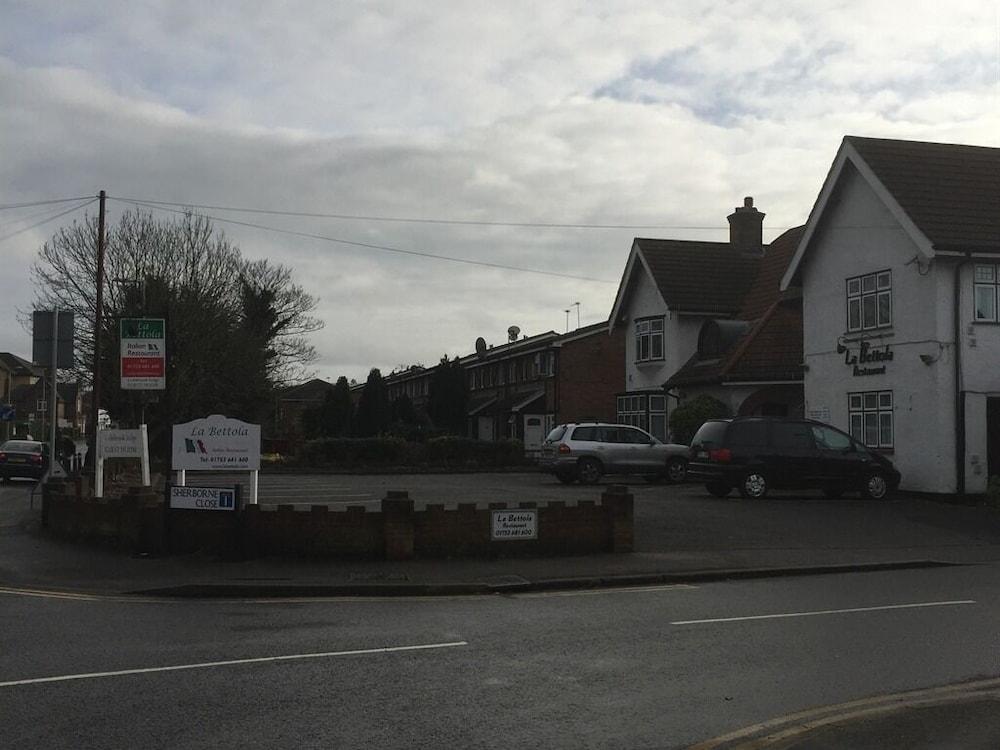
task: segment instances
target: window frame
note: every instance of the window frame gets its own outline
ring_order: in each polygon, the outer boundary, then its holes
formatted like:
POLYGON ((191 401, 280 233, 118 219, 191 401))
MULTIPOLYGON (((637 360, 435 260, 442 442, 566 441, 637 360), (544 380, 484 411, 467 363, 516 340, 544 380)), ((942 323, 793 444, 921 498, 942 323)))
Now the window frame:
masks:
POLYGON ((634 319, 635 355, 635 362, 640 363, 661 361, 665 360, 665 316, 649 316, 634 319))
POLYGON ((892 390, 848 392, 848 420, 850 437, 870 449, 893 450, 895 433, 894 424, 894 396, 892 390), (869 441, 869 429, 875 437, 869 441), (886 439, 886 425, 888 429, 888 439, 886 439))
POLYGON ((889 328, 893 326, 892 269, 883 269, 877 271, 847 278, 845 282, 846 316, 847 331, 850 333, 889 328), (872 322, 868 324, 866 312, 870 306, 872 322), (882 300, 886 300, 887 308, 883 318, 882 300))
POLYGON ((972 283, 973 287, 972 301, 974 322, 981 323, 995 323, 1000 322, 1000 315, 998 315, 998 303, 1000 299, 1000 265, 993 263, 976 263, 974 266, 972 283), (980 290, 987 290, 991 293, 992 301, 992 315, 988 317, 979 317, 978 294, 980 290), (979 272, 983 269, 990 269, 992 279, 979 279, 979 272))

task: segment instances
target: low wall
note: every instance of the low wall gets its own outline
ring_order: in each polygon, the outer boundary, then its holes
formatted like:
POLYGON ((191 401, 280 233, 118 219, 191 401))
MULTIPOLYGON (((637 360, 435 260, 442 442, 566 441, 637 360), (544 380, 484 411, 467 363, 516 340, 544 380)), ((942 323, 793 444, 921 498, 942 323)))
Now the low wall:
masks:
POLYGON ((456 509, 446 509, 443 504, 430 504, 418 511, 406 492, 389 492, 377 512, 358 505, 334 512, 326 505, 313 505, 307 511, 281 504, 274 510, 262 510, 260 505, 250 505, 236 512, 165 509, 162 497, 145 490, 133 490, 120 499, 101 501, 81 497, 72 485, 54 483, 44 488, 42 522, 48 533, 62 539, 101 544, 123 550, 159 553, 204 551, 234 557, 283 556, 386 559, 568 555, 633 551, 633 497, 624 486, 609 485, 598 501, 582 500, 573 505, 562 502, 505 504, 493 502, 487 509, 461 503, 456 509), (536 539, 493 540, 491 513, 495 510, 530 510, 536 511, 536 539))

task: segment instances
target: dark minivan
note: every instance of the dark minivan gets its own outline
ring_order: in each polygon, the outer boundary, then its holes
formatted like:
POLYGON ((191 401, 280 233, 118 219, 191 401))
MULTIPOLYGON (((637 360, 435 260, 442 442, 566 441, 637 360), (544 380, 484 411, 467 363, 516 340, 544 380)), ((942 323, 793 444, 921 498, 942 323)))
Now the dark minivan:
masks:
POLYGON ((808 420, 746 417, 706 421, 691 441, 687 474, 689 479, 705 482, 708 491, 718 497, 725 497, 735 486, 744 498, 761 499, 772 489, 821 489, 828 497, 835 498, 847 491, 859 491, 869 499, 879 500, 898 487, 901 475, 887 458, 872 451, 843 432, 828 425, 808 420))

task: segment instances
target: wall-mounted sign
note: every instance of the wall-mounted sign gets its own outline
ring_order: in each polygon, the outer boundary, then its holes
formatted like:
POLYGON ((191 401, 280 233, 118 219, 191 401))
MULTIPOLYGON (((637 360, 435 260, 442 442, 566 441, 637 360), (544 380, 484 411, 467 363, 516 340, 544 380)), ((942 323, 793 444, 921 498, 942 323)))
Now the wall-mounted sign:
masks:
POLYGON ((165 390, 165 323, 163 319, 140 318, 122 318, 120 324, 121 388, 125 390, 165 390))
POLYGON ((537 510, 494 510, 492 513, 491 540, 537 539, 537 510))
POLYGON ((205 488, 182 486, 171 486, 170 491, 170 508, 175 509, 236 511, 235 488, 205 488))
POLYGON ((194 470, 231 471, 260 470, 261 427, 220 415, 212 416, 173 426, 172 455, 172 468, 179 471, 194 470))
POLYGON ((836 353, 845 355, 844 363, 852 368, 852 376, 864 376, 886 374, 886 363, 893 361, 893 352, 889 344, 874 349, 868 341, 861 341, 857 350, 852 350, 842 344, 838 344, 836 353))

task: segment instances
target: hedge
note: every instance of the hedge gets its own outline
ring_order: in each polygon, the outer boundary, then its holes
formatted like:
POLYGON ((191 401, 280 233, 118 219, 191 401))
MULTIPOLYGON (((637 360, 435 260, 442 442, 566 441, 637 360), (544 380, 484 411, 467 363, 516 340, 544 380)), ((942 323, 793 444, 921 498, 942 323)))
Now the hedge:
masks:
POLYGON ((482 441, 459 437, 446 436, 430 439, 424 442, 409 442, 397 437, 355 438, 320 438, 305 442, 293 462, 302 467, 350 469, 388 466, 490 468, 527 465, 532 462, 524 456, 523 444, 518 440, 482 441))

